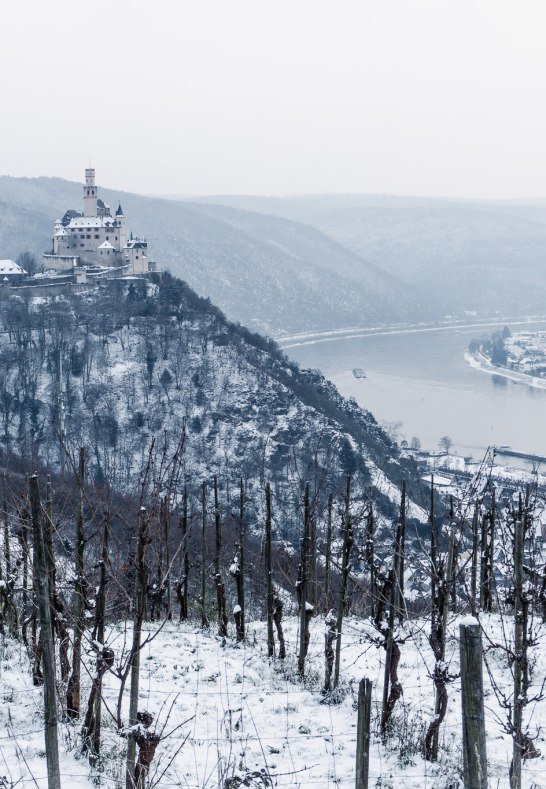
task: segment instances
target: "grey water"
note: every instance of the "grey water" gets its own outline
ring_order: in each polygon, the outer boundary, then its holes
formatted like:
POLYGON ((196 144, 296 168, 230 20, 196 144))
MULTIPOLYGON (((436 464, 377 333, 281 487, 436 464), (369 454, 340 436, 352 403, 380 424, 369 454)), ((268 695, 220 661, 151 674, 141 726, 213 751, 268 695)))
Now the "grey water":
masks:
MULTIPOLYGON (((539 389, 471 368, 464 356, 472 338, 486 337, 506 323, 468 328, 452 327, 435 330, 387 333, 348 338, 329 338, 325 341, 297 344, 286 348, 286 353, 304 367, 318 369, 335 384, 345 397, 354 397, 360 406, 370 410, 380 423, 402 423, 398 431, 398 441, 418 436, 424 449, 437 449, 440 438, 448 434, 454 442, 453 451, 479 459, 490 445, 510 445, 513 450, 546 456, 546 389, 539 389), (354 367, 362 367, 368 376, 364 379, 356 379, 351 372, 354 367)), ((512 331, 544 329, 545 320, 521 325, 507 323, 512 331)))

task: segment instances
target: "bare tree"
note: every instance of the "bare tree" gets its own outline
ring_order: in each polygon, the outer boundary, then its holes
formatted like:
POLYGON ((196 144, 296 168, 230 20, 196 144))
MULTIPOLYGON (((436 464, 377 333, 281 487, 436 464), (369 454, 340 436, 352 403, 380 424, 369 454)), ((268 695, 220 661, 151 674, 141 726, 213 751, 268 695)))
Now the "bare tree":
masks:
POLYGON ((439 447, 448 454, 449 454, 453 446, 453 440, 447 435, 443 435, 440 439, 438 443, 439 447))

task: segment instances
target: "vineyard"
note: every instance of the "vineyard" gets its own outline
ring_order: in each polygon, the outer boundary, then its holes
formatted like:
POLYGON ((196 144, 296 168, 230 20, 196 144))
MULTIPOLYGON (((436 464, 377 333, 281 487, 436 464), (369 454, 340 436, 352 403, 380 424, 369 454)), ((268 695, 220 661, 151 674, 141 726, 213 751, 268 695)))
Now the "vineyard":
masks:
POLYGON ((334 492, 306 482, 292 504, 300 526, 299 548, 278 537, 277 496, 267 481, 258 501, 250 502, 242 478, 238 489, 228 491, 215 476, 196 485, 182 473, 185 437, 175 447, 152 445, 141 475, 139 498, 125 498, 87 478, 85 449, 66 457, 66 472, 61 476, 5 474, 3 494, 1 710, 6 733, 1 745, 5 786, 221 787, 262 786, 450 787, 469 786, 541 787, 546 779, 542 755, 544 712, 546 577, 540 530, 542 495, 531 483, 521 489, 493 480, 487 462, 456 496, 440 496, 429 486, 428 523, 408 518, 406 483, 402 484, 399 514, 391 526, 376 517, 374 503, 353 495, 350 475, 334 492))

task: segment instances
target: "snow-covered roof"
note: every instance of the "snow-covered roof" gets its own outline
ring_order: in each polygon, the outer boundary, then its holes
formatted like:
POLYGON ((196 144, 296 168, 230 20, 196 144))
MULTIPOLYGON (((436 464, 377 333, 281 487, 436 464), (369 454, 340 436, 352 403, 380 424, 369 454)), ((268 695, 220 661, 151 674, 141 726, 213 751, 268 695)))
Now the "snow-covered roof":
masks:
POLYGON ((114 247, 109 241, 105 241, 96 248, 100 249, 114 249, 114 247))
POLYGON ((62 226, 67 226, 72 218, 77 217, 82 217, 84 213, 72 209, 68 209, 61 220, 62 226))
POLYGON ((125 245, 124 249, 129 249, 133 248, 142 249, 147 249, 147 244, 146 240, 137 238, 128 240, 125 245))
POLYGON ((63 228, 62 227, 54 233, 55 237, 67 236, 68 235, 67 231, 63 228))
POLYGON ((8 259, 0 260, 0 275, 22 275, 28 273, 13 260, 8 259))
POLYGON ((73 228, 117 227, 117 221, 108 216, 95 216, 93 217, 80 217, 72 218, 68 224, 68 227, 73 228))

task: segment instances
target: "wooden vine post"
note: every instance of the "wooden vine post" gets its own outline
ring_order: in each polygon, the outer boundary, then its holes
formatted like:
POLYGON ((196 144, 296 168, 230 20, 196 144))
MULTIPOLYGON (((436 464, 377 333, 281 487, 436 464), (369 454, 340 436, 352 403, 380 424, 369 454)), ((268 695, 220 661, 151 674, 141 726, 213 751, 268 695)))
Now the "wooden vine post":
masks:
POLYGON ((463 769, 465 789, 488 789, 487 769, 486 741, 484 709, 482 656, 482 643, 480 627, 477 620, 472 617, 465 617, 460 623, 460 656, 463 744, 463 769))
POLYGON ((266 583, 267 623, 267 641, 268 657, 273 657, 275 649, 274 640, 274 596, 273 591, 272 568, 271 533, 271 492, 270 483, 267 482, 265 488, 266 515, 265 520, 265 561, 266 583))
POLYGON ((55 651, 51 615, 51 598, 49 586, 49 575, 46 560, 44 534, 40 508, 40 498, 38 478, 35 474, 29 481, 29 493, 35 553, 35 571, 36 595, 39 613, 41 646, 43 650, 43 679, 45 732, 45 745, 47 769, 48 789, 61 789, 59 761, 55 661, 55 651))
POLYGON ((348 585, 350 557, 353 544, 353 536, 350 511, 350 495, 351 477, 348 475, 346 483, 343 524, 343 538, 341 580, 337 612, 336 639, 335 657, 334 680, 333 684, 334 688, 338 687, 340 676, 341 644, 342 628, 346 605, 347 585, 348 585))

